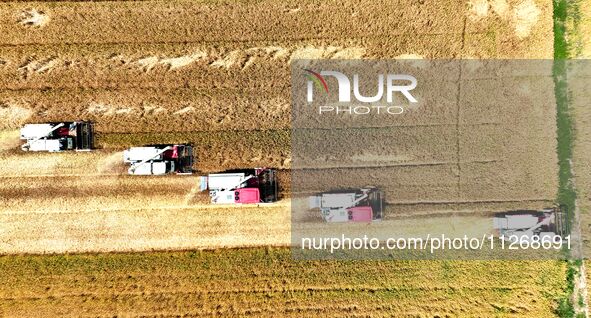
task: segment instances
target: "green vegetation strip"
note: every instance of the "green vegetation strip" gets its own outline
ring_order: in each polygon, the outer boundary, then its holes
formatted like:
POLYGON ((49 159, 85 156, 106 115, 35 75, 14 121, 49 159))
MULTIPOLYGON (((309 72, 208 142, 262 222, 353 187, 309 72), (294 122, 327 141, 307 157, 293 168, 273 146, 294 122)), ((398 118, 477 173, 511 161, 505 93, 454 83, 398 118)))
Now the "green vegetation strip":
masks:
MULTIPOLYGON (((569 109, 567 73, 568 69, 568 59, 576 49, 573 45, 572 37, 570 27, 576 27, 579 15, 578 5, 577 1, 553 0, 554 12, 554 58, 553 75, 555 87, 555 95, 557 106, 557 152, 559 164, 559 185, 557 202, 566 209, 569 227, 572 230, 576 205, 576 190, 572 182, 573 175, 571 165, 573 142, 573 121, 569 109)), ((580 270, 581 260, 568 261, 565 291, 565 296, 560 300, 556 314, 560 317, 572 317, 585 315, 581 313, 577 314, 573 302, 575 290, 575 281, 580 270)))

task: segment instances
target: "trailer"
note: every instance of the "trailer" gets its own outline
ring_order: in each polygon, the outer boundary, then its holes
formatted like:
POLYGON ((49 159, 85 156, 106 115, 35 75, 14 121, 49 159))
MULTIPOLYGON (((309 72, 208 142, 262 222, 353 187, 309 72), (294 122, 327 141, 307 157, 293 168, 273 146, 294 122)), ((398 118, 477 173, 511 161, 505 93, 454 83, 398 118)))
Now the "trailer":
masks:
POLYGON ((192 174, 193 158, 193 149, 191 145, 187 144, 171 144, 167 145, 149 145, 141 147, 133 147, 124 151, 123 156, 124 162, 130 165, 128 173, 132 175, 164 175, 173 173, 180 174, 192 174))
POLYGON ((366 188, 331 191, 317 194, 309 197, 309 209, 319 209, 323 220, 327 222, 370 222, 383 220, 384 194, 375 187, 366 187, 366 188))
POLYGON ((26 142, 20 147, 24 151, 35 151, 58 152, 71 150, 80 151, 88 151, 94 149, 94 128, 92 122, 82 121, 75 121, 73 122, 55 122, 35 124, 27 124, 22 127, 20 131, 20 139, 26 142))
POLYGON ((278 184, 275 170, 266 168, 256 168, 254 169, 233 170, 222 173, 216 173, 201 177, 201 183, 200 187, 202 191, 208 189, 212 204, 242 204, 265 203, 272 203, 278 201, 278 184))
POLYGON ((568 222, 566 220, 566 215, 564 209, 559 207, 554 207, 541 210, 521 210, 498 213, 493 217, 493 228, 498 232, 499 236, 507 239, 511 236, 516 236, 520 238, 532 238, 536 237, 541 238, 548 236, 553 237, 558 235, 563 238, 569 234, 568 222))

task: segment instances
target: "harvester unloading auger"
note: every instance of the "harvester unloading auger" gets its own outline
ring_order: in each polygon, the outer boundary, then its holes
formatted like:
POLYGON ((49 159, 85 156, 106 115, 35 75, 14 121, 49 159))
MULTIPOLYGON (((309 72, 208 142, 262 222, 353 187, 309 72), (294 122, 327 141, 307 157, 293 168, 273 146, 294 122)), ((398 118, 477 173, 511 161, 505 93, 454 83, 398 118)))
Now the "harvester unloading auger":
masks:
POLYGON ((83 151, 87 151, 94 148, 94 130, 93 123, 84 121, 76 121, 72 122, 57 122, 38 124, 26 124, 20 131, 20 139, 27 141, 20 147, 24 151, 38 151, 57 152, 69 150, 83 151))

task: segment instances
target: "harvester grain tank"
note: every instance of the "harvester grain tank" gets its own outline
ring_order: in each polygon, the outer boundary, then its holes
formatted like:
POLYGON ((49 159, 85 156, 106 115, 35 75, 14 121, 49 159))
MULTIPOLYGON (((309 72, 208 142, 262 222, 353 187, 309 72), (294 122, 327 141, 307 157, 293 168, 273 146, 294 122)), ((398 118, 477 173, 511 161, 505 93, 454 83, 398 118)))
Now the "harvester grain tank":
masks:
POLYGON ((317 194, 309 197, 309 205, 310 209, 320 209, 321 215, 324 221, 329 222, 367 222, 378 221, 382 219, 384 200, 383 193, 375 187, 366 187, 366 188, 331 191, 317 194))
POLYGON ((93 123, 85 121, 75 121, 73 122, 57 122, 34 124, 27 124, 22 127, 20 131, 20 139, 26 142, 20 147, 24 151, 38 151, 57 152, 70 150, 81 151, 87 151, 94 148, 94 134, 93 123))
POLYGON ((187 144, 172 144, 170 145, 151 145, 140 147, 133 147, 124 151, 123 156, 124 162, 130 164, 128 173, 134 175, 162 175, 174 173, 179 174, 192 174, 193 154, 192 146, 187 144))
POLYGON ((209 174, 207 177, 201 177, 201 191, 208 189, 212 203, 223 204, 271 203, 278 201, 278 184, 275 170, 266 168, 257 168, 253 169, 235 170, 222 173, 209 174))

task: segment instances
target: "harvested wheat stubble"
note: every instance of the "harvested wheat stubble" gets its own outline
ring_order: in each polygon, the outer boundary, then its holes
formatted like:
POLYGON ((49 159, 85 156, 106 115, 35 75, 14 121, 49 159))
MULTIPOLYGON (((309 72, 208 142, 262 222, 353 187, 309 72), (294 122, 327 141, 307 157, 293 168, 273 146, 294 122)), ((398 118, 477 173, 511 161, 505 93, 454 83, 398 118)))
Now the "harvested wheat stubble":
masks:
MULTIPOLYGON (((160 204, 146 200, 137 200, 135 206, 125 205, 112 209, 108 207, 98 210, 83 206, 72 212, 54 211, 26 213, 12 212, 0 212, 0 218, 3 224, 3 239, 0 243, 0 254, 13 254, 23 250, 34 253, 99 252, 210 248, 250 246, 289 245, 289 203, 284 201, 268 206, 245 205, 240 207, 232 206, 213 206, 208 203, 189 206, 179 202, 176 206, 160 204)), ((114 199, 122 203, 133 198, 122 196, 114 199)), ((164 198, 160 198, 162 203, 168 202, 164 198)))
POLYGON ((117 313, 121 315, 144 313, 168 315, 211 315, 240 316, 244 315, 298 317, 308 315, 328 317, 389 315, 396 313, 431 316, 494 316, 501 311, 523 316, 552 317, 556 306, 555 300, 563 296, 563 280, 566 270, 565 262, 555 261, 482 261, 422 262, 420 266, 411 261, 357 262, 318 261, 293 261, 289 249, 262 249, 237 249, 217 251, 162 253, 49 256, 21 256, 0 258, 0 284, 5 287, 0 292, 0 309, 21 316, 39 315, 52 316, 67 314, 96 316, 117 313), (236 281, 241 281, 240 288, 236 288, 236 281))
MULTIPOLYGON (((272 205, 246 205, 242 206, 212 205, 203 200, 199 203, 192 202, 194 198, 185 195, 183 200, 179 196, 174 205, 163 197, 140 198, 125 196, 111 198, 110 205, 98 209, 92 206, 81 206, 74 210, 74 202, 64 201, 65 209, 29 211, 16 209, 0 211, 0 219, 2 223, 3 239, 0 245, 0 254, 14 254, 25 250, 30 253, 96 252, 212 248, 277 245, 286 246, 291 244, 291 209, 289 201, 284 200, 272 205), (118 207, 112 204, 119 201, 118 207)), ((350 223, 332 227, 321 221, 317 211, 298 214, 296 226, 299 233, 305 233, 313 237, 324 237, 331 233, 345 230, 362 236, 370 231, 377 237, 391 237, 395 235, 422 235, 427 231, 434 233, 473 234, 478 236, 492 231, 491 210, 486 209, 477 214, 479 204, 474 204, 466 208, 469 212, 462 214, 452 211, 437 213, 429 212, 416 216, 417 209, 403 215, 397 206, 386 206, 383 221, 369 228, 367 224, 350 223), (392 229, 398 229, 395 234, 392 229)), ((29 204, 39 204, 38 200, 32 200, 29 204)), ((87 195, 80 199, 93 198, 87 195)), ((27 208, 24 204, 20 209, 27 208)))
POLYGON ((91 152, 78 153, 74 152, 50 153, 32 153, 22 152, 19 147, 23 142, 17 138, 19 135, 17 131, 15 140, 10 142, 11 147, 0 152, 0 178, 13 177, 11 178, 43 176, 49 177, 54 176, 82 176, 115 175, 126 173, 126 168, 123 162, 123 153, 119 151, 101 150, 95 150, 91 152))
POLYGON ((12 151, 13 149, 17 149, 20 146, 21 142, 19 138, 20 138, 20 132, 17 130, 0 130, 0 155, 5 152, 12 151))
POLYGON ((199 181, 196 176, 175 176, 155 178, 146 178, 131 176, 111 176, 107 175, 99 176, 81 176, 47 177, 48 176, 2 178, 3 184, 0 190, 2 206, 1 210, 7 213, 25 211, 32 213, 48 211, 60 212, 74 212, 87 210, 116 209, 134 209, 147 206, 154 207, 161 207, 185 205, 187 200, 186 196, 194 187, 198 187, 199 181))

